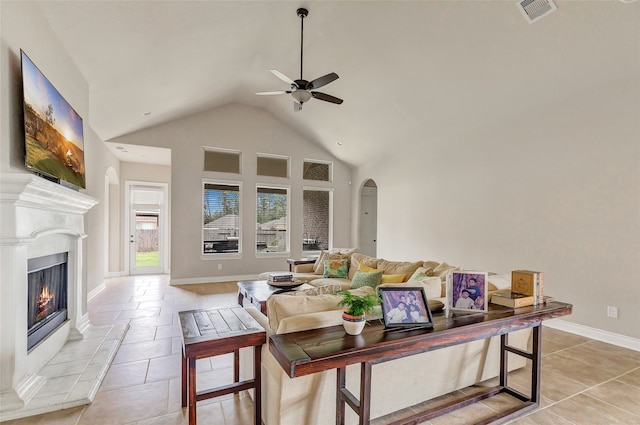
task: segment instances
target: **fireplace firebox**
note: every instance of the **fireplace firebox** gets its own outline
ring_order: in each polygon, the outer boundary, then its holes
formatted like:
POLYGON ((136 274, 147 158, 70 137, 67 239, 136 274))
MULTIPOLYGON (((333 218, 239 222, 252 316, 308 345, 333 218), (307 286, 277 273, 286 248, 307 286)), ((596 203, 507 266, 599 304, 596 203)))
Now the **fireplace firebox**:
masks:
POLYGON ((27 333, 27 349, 29 350, 45 338, 67 320, 67 296, 68 276, 67 269, 68 253, 64 252, 28 260, 27 333))

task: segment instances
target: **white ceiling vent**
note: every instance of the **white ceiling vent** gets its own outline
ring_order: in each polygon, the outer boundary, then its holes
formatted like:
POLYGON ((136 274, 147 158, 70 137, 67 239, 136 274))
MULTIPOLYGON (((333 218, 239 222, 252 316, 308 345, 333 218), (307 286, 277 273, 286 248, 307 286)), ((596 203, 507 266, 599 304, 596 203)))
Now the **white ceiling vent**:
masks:
POLYGON ((517 7, 523 14, 529 23, 533 23, 540 19, 547 14, 551 13, 557 9, 556 5, 554 4, 552 0, 522 0, 517 2, 517 7))

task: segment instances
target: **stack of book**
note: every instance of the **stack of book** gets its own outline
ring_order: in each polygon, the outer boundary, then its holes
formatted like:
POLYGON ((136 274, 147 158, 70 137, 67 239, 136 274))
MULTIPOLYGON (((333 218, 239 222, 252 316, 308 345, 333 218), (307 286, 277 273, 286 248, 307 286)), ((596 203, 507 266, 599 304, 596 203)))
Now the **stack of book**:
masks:
POLYGON ((273 283, 292 282, 293 280, 293 273, 282 272, 280 273, 270 273, 268 277, 268 281, 273 283))
POLYGON ((502 291, 498 291, 493 294, 491 300, 492 303, 514 308, 542 304, 545 302, 544 289, 544 273, 535 271, 523 270, 514 270, 512 273, 511 290, 502 291))

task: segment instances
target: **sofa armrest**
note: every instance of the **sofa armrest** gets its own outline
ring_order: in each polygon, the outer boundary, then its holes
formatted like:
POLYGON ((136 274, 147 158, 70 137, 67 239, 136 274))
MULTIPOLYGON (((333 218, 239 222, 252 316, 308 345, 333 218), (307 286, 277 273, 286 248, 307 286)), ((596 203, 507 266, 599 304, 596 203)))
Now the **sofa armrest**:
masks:
POLYGON ((253 318, 264 328, 267 333, 267 338, 275 333, 270 329, 268 318, 257 309, 252 306, 244 307, 245 311, 253 318))
POLYGON ((309 263, 307 264, 302 264, 294 265, 292 271, 295 273, 313 273, 315 263, 309 263))

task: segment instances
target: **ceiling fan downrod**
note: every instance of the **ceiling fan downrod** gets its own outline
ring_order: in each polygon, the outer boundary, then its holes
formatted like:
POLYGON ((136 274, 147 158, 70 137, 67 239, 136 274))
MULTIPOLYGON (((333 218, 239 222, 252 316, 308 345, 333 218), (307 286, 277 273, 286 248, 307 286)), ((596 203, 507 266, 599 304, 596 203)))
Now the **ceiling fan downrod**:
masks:
POLYGON ((300 80, 304 79, 303 78, 303 40, 304 22, 304 18, 308 16, 308 10, 304 8, 300 8, 296 10, 297 16, 301 17, 301 33, 300 56, 300 80))

